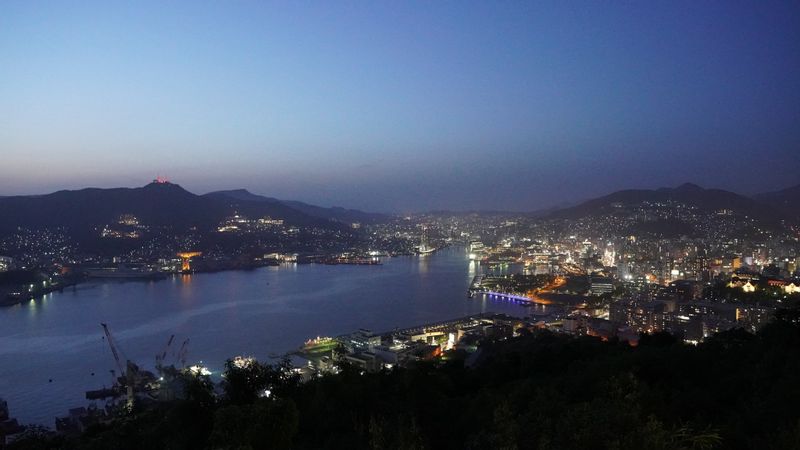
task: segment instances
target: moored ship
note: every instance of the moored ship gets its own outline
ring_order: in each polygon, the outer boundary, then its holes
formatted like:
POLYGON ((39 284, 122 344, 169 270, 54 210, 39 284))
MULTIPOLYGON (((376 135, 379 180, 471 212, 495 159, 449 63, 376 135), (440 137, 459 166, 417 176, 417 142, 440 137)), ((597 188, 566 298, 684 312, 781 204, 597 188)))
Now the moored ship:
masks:
POLYGON ((420 240, 420 244, 417 248, 418 253, 422 255, 433 253, 438 249, 428 244, 430 243, 427 242, 426 228, 423 228, 420 240))
POLYGON ((163 278, 166 276, 163 272, 146 269, 140 269, 130 268, 126 266, 121 266, 114 268, 94 268, 86 271, 88 277, 92 278, 115 279, 156 279, 163 278))

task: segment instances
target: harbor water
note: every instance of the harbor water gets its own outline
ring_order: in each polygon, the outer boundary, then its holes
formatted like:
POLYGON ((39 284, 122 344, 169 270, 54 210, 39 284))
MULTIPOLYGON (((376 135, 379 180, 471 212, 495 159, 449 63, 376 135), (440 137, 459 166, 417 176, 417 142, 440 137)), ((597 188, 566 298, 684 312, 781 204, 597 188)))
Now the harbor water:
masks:
POLYGON ((124 356, 150 370, 172 334, 176 335, 165 362, 171 363, 180 344, 188 338, 187 363, 202 363, 218 375, 227 358, 245 354, 268 362, 272 356, 294 350, 310 337, 343 335, 363 327, 379 332, 490 311, 523 316, 531 311, 512 303, 488 300, 481 296, 469 300, 465 292, 480 268, 468 259, 465 250, 455 246, 429 255, 385 258, 382 265, 366 266, 334 265, 285 265, 254 270, 175 276, 165 280, 88 283, 23 304, 0 309, 0 397, 8 401, 11 414, 24 423, 35 423, 52 427, 56 416, 65 415, 69 408, 88 405, 84 391, 110 386, 116 365, 99 323, 107 323, 124 356))

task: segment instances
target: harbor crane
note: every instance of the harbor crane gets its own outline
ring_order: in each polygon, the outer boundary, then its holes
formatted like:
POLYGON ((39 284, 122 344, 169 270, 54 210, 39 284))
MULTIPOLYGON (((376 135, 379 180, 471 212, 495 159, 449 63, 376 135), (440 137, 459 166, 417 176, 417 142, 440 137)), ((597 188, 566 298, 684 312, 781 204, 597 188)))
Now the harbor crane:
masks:
POLYGON ((176 335, 172 334, 162 352, 156 355, 156 368, 161 367, 167 355, 167 353, 176 335))
POLYGON ((107 341, 110 347, 118 369, 120 374, 123 375, 127 372, 122 364, 116 345, 108 327, 106 323, 101 323, 107 341))
POLYGON ((177 353, 176 360, 180 362, 183 369, 186 365, 186 360, 188 351, 188 347, 189 339, 187 338, 188 339, 184 340, 178 352, 177 353))
MULTIPOLYGON (((115 361, 116 369, 110 370, 113 380, 113 386, 109 389, 104 388, 98 390, 86 391, 86 397, 91 400, 111 397, 116 399, 124 395, 126 399, 125 406, 129 412, 133 410, 137 395, 154 397, 154 393, 158 388, 157 379, 153 373, 142 369, 125 355, 119 347, 107 324, 101 322, 104 334, 104 338, 108 343, 115 361)), ((163 351, 156 356, 157 362, 163 362, 175 336, 172 334, 163 351)))
POLYGON ((138 367, 131 361, 126 358, 126 363, 124 367, 120 358, 120 352, 115 344, 115 341, 106 323, 101 323, 107 341, 110 347, 117 366, 125 380, 127 401, 126 406, 129 411, 133 410, 134 398, 134 386, 138 373, 138 367))
POLYGON ((182 262, 181 267, 181 273, 186 274, 190 274, 192 271, 190 263, 192 258, 197 257, 202 255, 202 252, 194 251, 190 251, 186 252, 178 252, 177 256, 181 258, 182 262))

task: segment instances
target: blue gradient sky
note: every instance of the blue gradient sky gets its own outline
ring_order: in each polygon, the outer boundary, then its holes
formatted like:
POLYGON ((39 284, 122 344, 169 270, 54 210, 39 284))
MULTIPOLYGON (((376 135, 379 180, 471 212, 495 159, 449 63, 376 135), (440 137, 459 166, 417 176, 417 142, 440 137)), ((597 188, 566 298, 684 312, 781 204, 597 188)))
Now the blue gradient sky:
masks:
POLYGON ((468 209, 533 209, 595 196, 621 188, 674 185, 687 181, 749 193, 800 183, 800 2, 387 2, 55 2, 5 1, 0 4, 0 195, 49 192, 60 188, 138 186, 161 173, 194 192, 243 187, 265 195, 375 210, 468 209))

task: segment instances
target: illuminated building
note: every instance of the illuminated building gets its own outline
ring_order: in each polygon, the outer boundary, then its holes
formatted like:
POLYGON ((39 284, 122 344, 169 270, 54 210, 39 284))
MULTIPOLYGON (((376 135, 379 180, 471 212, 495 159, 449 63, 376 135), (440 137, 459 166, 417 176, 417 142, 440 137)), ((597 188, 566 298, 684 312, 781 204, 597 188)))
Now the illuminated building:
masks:
POLYGON ((124 214, 119 217, 118 222, 119 224, 124 225, 131 226, 135 226, 139 225, 139 223, 138 219, 135 215, 129 214, 124 214))
POLYGON ((269 217, 265 217, 258 220, 258 223, 262 225, 275 225, 279 226, 284 224, 284 220, 282 219, 273 219, 269 217))
POLYGON ((612 293, 614 288, 613 283, 611 279, 606 277, 591 277, 590 294, 598 296, 600 295, 612 293))
POLYGON ((14 261, 13 258, 5 256, 0 256, 0 272, 4 272, 12 269, 14 265, 14 261))

